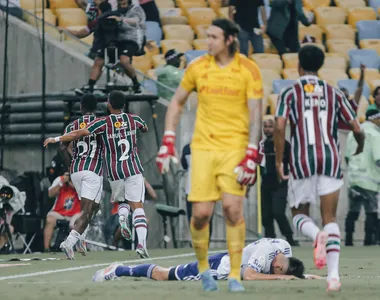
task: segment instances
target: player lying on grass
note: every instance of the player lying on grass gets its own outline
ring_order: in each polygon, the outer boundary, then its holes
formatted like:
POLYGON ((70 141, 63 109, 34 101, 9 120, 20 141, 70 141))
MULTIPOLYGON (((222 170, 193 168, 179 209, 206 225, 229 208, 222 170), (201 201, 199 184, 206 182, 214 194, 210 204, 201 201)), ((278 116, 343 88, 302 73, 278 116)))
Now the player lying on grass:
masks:
MULTIPOLYGON (((300 278, 321 279, 321 277, 313 275, 305 275, 303 262, 296 258, 292 257, 292 250, 290 245, 287 241, 280 239, 273 239, 263 238, 245 247, 243 253, 241 271, 241 278, 244 280, 290 280, 300 278)), ((183 264, 168 268, 163 267, 152 264, 145 264, 134 266, 124 266, 118 263, 114 263, 104 269, 97 271, 93 277, 93 281, 98 282, 113 280, 123 276, 130 277, 145 277, 155 280, 168 281, 166 280, 184 281, 201 280, 196 261, 188 264, 183 264)), ((209 256, 208 260, 211 268, 210 270, 211 274, 215 280, 220 280, 227 279, 230 272, 230 259, 228 253, 224 252, 209 256)))

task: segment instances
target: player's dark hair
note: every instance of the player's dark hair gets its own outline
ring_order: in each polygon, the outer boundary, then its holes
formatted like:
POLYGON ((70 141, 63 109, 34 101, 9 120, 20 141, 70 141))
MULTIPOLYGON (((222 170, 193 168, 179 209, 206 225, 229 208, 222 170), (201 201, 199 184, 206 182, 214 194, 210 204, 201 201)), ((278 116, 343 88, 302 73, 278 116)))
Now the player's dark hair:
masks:
POLYGON ((81 101, 80 102, 82 111, 87 113, 91 113, 95 111, 97 107, 97 101, 94 95, 92 94, 85 94, 81 97, 81 101))
POLYGON ((112 91, 109 95, 109 102, 112 108, 116 110, 118 110, 123 109, 123 108, 125 104, 125 96, 122 92, 118 91, 112 91))
POLYGON ((374 89, 373 94, 373 98, 375 98, 377 94, 380 89, 380 86, 378 86, 374 89))
POLYGON ((315 72, 315 73, 321 68, 324 63, 324 60, 325 56, 323 51, 319 47, 312 45, 307 45, 305 46, 304 46, 299 50, 298 55, 300 65, 305 72, 315 72))
POLYGON ((292 275, 299 278, 304 279, 304 269, 305 271, 304 265, 302 261, 296 258, 292 257, 290 257, 289 260, 289 266, 286 275, 292 275))
POLYGON ((229 54, 231 55, 235 53, 238 50, 239 46, 237 39, 237 36, 240 31, 239 27, 234 23, 230 20, 225 18, 218 18, 213 20, 212 25, 218 27, 222 29, 224 33, 224 36, 226 40, 231 36, 233 37, 233 41, 229 47, 229 54))

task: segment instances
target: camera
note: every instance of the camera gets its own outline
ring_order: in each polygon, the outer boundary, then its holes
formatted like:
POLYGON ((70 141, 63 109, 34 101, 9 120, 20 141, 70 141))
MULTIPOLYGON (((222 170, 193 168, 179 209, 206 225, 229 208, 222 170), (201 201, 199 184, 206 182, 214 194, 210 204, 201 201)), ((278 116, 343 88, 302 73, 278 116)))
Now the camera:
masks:
POLYGON ((14 197, 14 192, 12 188, 8 186, 2 186, 0 190, 0 211, 7 211, 12 210, 12 208, 10 204, 10 200, 14 197))

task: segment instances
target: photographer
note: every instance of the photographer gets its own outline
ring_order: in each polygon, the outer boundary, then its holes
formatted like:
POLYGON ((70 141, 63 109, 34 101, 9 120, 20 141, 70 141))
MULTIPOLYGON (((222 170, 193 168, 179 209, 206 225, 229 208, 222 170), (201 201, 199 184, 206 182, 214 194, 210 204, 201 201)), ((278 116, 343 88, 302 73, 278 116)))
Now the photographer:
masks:
POLYGON ((72 228, 76 218, 78 217, 81 211, 79 198, 71 181, 69 173, 65 172, 63 176, 60 176, 56 178, 50 188, 48 193, 50 198, 56 197, 56 199, 52 209, 47 215, 46 220, 44 231, 44 247, 45 251, 49 251, 51 239, 56 225, 57 220, 66 220, 70 222, 70 228, 72 228))

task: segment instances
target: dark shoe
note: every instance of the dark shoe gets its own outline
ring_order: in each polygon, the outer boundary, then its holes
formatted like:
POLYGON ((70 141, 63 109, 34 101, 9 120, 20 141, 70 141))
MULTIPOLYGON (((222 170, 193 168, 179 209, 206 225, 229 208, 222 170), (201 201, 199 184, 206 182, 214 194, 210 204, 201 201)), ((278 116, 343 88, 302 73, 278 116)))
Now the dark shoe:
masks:
POLYGON ((134 93, 135 94, 142 94, 142 92, 141 85, 139 84, 135 84, 135 86, 134 84, 132 88, 134 93))

